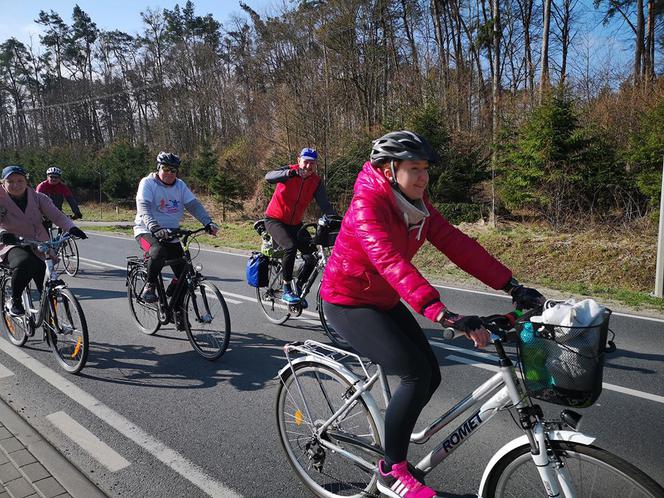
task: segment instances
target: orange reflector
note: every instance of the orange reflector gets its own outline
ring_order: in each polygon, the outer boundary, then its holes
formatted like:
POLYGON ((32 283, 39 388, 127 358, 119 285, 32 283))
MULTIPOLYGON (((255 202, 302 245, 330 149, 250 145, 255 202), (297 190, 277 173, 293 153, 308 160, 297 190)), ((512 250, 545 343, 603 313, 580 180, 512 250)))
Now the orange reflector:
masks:
POLYGON ((295 416, 295 422, 297 426, 300 426, 302 424, 303 420, 303 416, 302 412, 298 409, 295 413, 294 418, 295 416))
POLYGON ((81 348, 82 342, 82 340, 80 336, 77 340, 77 342, 74 350, 71 356, 72 359, 76 357, 79 353, 81 348))

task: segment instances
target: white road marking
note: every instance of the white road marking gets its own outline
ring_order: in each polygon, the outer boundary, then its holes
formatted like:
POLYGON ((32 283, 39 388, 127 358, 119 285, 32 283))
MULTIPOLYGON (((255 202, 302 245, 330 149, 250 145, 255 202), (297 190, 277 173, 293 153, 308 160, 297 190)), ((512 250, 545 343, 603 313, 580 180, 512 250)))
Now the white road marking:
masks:
POLYGON ((0 364, 0 378, 6 378, 14 375, 14 373, 6 367, 4 365, 0 364))
POLYGON ((142 429, 123 416, 71 382, 53 370, 47 367, 23 351, 13 346, 5 340, 0 340, 0 349, 70 398, 102 420, 190 482, 211 496, 229 498, 240 498, 241 496, 209 475, 201 468, 142 429))
MULTIPOLYGON (((640 398, 664 404, 664 396, 662 396, 633 389, 604 382, 601 386, 605 389, 640 398)), ((447 344, 443 344, 433 341, 428 341, 434 346, 440 348, 478 357, 489 360, 491 359, 495 360, 496 356, 489 354, 457 347, 447 344)), ((454 355, 447 355, 446 359, 470 365, 488 370, 498 371, 498 367, 494 365, 490 365, 454 355)), ((521 373, 517 371, 518 375, 521 373)))
POLYGON ((132 464, 92 433, 63 411, 59 411, 46 417, 51 423, 65 435, 111 472, 116 472, 132 464))
POLYGON ((121 266, 108 263, 96 260, 89 259, 87 258, 79 257, 80 261, 98 265, 104 267, 112 268, 115 269, 126 270, 126 266, 121 266))

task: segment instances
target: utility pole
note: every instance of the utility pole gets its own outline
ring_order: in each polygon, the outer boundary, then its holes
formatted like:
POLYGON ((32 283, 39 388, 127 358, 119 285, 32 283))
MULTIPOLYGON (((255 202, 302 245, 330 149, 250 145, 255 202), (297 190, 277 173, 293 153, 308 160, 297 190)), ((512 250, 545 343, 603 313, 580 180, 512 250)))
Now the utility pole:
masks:
POLYGON ((660 298, 664 297, 664 159, 663 164, 662 186, 660 198, 659 227, 657 249, 656 272, 654 296, 660 298))

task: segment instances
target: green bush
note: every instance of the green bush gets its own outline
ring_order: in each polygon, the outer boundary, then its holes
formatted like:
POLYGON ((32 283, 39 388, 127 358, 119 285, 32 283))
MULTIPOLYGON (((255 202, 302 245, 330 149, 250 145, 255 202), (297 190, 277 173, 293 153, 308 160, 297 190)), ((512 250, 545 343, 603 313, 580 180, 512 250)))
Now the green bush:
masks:
POLYGON ((434 206, 451 224, 472 223, 482 219, 482 205, 470 203, 435 203, 434 206))

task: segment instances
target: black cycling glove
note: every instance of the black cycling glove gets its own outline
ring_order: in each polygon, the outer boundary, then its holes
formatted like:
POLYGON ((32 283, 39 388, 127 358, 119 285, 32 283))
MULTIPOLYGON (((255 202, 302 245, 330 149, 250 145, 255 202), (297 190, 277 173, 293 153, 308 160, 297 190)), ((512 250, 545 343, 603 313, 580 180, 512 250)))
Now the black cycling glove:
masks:
POLYGON ((509 282, 503 287, 503 290, 512 296, 512 300, 517 309, 523 310, 526 309, 531 309, 542 305, 545 301, 544 296, 538 291, 536 289, 525 287, 518 282, 515 278, 511 278, 509 282))
POLYGON ((152 228, 151 231, 155 238, 159 240, 165 240, 170 238, 171 236, 171 232, 169 229, 163 228, 157 225, 152 228))
POLYGON ((0 243, 4 244, 5 245, 15 245, 19 242, 17 237, 15 234, 8 232, 4 232, 0 233, 0 243))
POLYGON ((87 239, 88 237, 81 229, 75 226, 69 230, 69 234, 75 237, 82 239, 87 239))
POLYGON ((469 332, 473 330, 481 329, 484 325, 481 319, 477 316, 472 315, 470 316, 459 315, 448 310, 445 310, 441 322, 444 326, 448 326, 463 332, 469 332))

